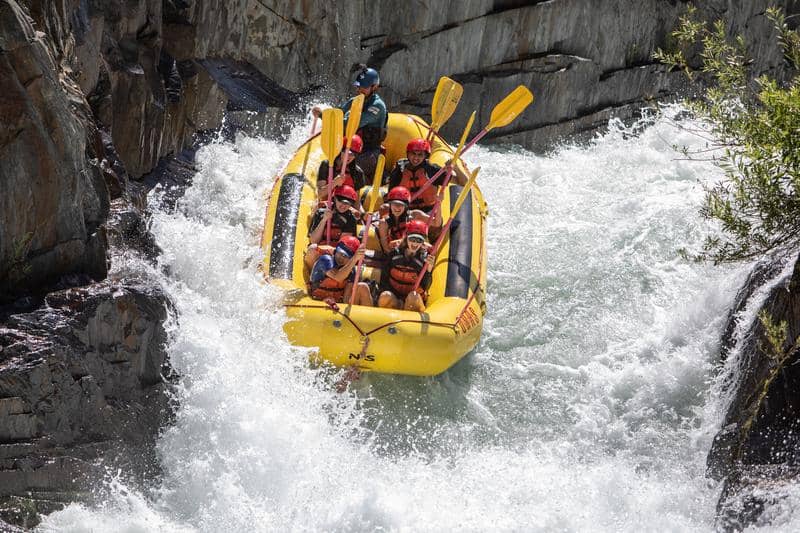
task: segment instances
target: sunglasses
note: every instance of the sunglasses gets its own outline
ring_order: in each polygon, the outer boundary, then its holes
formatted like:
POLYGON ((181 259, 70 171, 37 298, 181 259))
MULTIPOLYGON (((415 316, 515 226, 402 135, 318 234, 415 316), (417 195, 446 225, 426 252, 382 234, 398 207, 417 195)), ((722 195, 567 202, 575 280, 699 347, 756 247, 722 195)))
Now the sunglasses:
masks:
POLYGON ((421 237, 415 236, 408 236, 407 239, 409 242, 414 243, 421 244, 425 242, 425 239, 421 237))
POLYGON ((391 201, 390 200, 389 204, 395 206, 399 206, 406 207, 407 206, 406 202, 395 200, 391 201))
POLYGON ((338 197, 339 196, 333 198, 338 202, 344 203, 345 204, 349 206, 352 206, 353 204, 352 200, 348 199, 350 198, 338 197))

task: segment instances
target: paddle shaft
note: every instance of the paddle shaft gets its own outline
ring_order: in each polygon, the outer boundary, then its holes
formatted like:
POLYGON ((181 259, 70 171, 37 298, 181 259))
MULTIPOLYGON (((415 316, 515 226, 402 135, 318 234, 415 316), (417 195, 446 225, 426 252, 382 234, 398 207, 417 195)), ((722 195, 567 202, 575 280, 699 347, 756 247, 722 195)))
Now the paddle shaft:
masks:
MULTIPOLYGON (((417 199, 420 195, 424 193, 442 173, 446 171, 447 167, 445 166, 438 171, 413 195, 410 197, 412 202, 417 199)), ((489 129, 485 129, 480 132, 465 146, 461 152, 461 155, 474 145, 488 133, 489 129)), ((454 160, 453 164, 457 164, 454 160)))
POLYGON ((331 214, 327 221, 326 228, 326 242, 330 245, 331 232, 331 228, 333 208, 332 202, 333 202, 332 190, 333 174, 333 163, 331 162, 329 166, 328 172, 327 183, 327 190, 328 194, 327 205, 328 210, 331 214))
MULTIPOLYGON (((363 256, 359 261, 356 266, 355 274, 350 298, 350 305, 353 305, 358 284, 360 279, 363 261, 364 261, 363 256)), ((361 244, 365 245, 367 241, 369 233, 369 229, 372 221, 372 213, 369 213, 365 221, 364 230, 364 235, 363 233, 361 244)))

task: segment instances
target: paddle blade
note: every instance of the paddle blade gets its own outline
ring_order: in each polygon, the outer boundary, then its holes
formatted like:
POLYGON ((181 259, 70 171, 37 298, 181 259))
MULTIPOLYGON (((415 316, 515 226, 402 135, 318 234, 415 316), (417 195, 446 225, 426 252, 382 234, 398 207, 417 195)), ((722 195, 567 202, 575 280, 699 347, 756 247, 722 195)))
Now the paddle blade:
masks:
POLYGON ((462 134, 459 144, 453 158, 453 165, 457 164, 464 147, 467 138, 470 132, 476 115, 476 111, 473 111, 462 134))
POLYGON ((441 127, 453 114, 460 100, 463 93, 463 87, 458 82, 446 77, 442 77, 439 81, 433 99, 431 111, 431 130, 438 131, 441 127))
POLYGON ((352 136, 357 132, 363 108, 364 94, 360 94, 353 99, 349 112, 346 130, 347 146, 350 149, 352 136))
POLYGON ((343 114, 342 110, 337 108, 329 108, 322 111, 321 147, 326 156, 331 168, 333 167, 333 162, 337 155, 341 152, 342 146, 343 114))
POLYGON ((506 126, 510 123, 529 105, 533 102, 534 97, 530 90, 524 86, 520 85, 498 104, 495 107, 492 111, 489 123, 484 130, 488 131, 494 128, 506 126))
POLYGON ((376 206, 379 194, 379 190, 383 176, 383 172, 385 165, 385 156, 381 154, 378 157, 372 188, 370 192, 370 196, 367 212, 373 212, 376 206))

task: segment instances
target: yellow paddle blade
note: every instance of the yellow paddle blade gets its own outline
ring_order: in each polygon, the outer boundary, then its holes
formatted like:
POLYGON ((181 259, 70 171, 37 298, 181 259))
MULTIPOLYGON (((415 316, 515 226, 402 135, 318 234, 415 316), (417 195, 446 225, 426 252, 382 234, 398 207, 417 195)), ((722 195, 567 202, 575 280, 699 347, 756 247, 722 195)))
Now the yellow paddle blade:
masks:
POLYGON ((488 131, 494 128, 506 126, 511 122, 529 105, 533 102, 534 97, 530 90, 524 86, 520 85, 498 104, 493 109, 490 117, 490 121, 484 130, 488 131))
POLYGON ((475 182, 478 174, 480 170, 480 167, 476 167, 473 171, 469 179, 463 188, 456 201, 450 214, 450 218, 454 219, 459 209, 466 199, 468 193, 475 182))
POLYGON ((349 112, 346 131, 347 145, 348 149, 350 148, 353 135, 357 132, 363 108, 364 94, 360 94, 353 99, 349 112))
POLYGON ((454 166, 456 165, 459 159, 468 135, 470 131, 474 121, 476 115, 476 111, 473 111, 462 134, 459 144, 455 153, 452 160, 454 166))
POLYGON ((385 165, 385 157, 381 153, 377 160, 375 173, 367 209, 368 212, 373 212, 376 206, 379 194, 379 190, 383 176, 383 172, 385 165))
POLYGON ((342 110, 337 108, 329 108, 322 111, 321 147, 331 165, 336 157, 341 152, 342 146, 343 114, 342 110))
POLYGON ((457 82, 447 77, 441 77, 438 83, 433 99, 431 111, 431 130, 438 131, 441 127, 453 114, 460 100, 463 93, 463 87, 457 82))

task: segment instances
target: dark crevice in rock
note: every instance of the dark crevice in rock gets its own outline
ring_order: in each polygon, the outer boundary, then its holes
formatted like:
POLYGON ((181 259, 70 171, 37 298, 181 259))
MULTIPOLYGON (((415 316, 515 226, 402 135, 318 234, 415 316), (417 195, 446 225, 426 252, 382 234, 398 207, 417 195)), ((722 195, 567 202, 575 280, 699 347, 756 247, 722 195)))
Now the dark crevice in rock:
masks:
POLYGON ((643 61, 631 63, 619 68, 606 70, 601 73, 599 79, 602 82, 612 77, 618 73, 645 67, 654 67, 660 70, 667 70, 669 67, 658 61, 643 61))
POLYGON ((235 111, 248 111, 265 112, 271 107, 288 108, 297 108, 301 99, 301 95, 284 88, 266 76, 250 64, 225 58, 197 60, 228 96, 228 110, 235 111))
POLYGON ((373 51, 369 58, 367 59, 366 64, 376 69, 382 68, 385 62, 390 56, 399 51, 407 49, 406 45, 402 43, 398 43, 383 47, 373 51))

